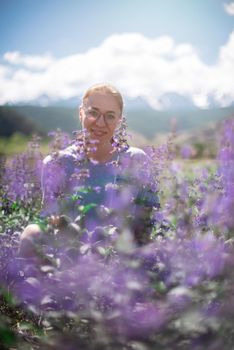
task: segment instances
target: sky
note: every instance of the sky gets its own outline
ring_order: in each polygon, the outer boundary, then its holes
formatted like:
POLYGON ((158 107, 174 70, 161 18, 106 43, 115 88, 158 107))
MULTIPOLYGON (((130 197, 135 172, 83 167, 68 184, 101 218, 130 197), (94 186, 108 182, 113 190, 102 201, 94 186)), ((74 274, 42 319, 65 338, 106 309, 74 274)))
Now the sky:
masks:
POLYGON ((175 94, 186 99, 198 108, 209 108, 214 105, 221 107, 226 107, 234 103, 234 19, 234 1, 226 0, 65 0, 0 0, 0 104, 40 102, 47 100, 53 101, 70 99, 82 95, 89 86, 101 82, 106 82, 114 85, 129 99, 141 98, 157 110, 167 109, 173 101, 168 96, 175 94))

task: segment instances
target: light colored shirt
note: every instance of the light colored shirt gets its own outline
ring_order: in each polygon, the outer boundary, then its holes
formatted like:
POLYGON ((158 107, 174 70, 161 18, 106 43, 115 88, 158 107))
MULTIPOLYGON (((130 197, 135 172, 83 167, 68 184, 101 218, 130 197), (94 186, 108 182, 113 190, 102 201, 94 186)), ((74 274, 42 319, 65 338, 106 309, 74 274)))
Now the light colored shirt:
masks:
POLYGON ((143 150, 135 147, 130 147, 126 150, 114 153, 112 159, 106 163, 95 163, 89 160, 81 164, 79 161, 79 156, 76 146, 73 145, 61 151, 56 155, 50 155, 45 158, 43 162, 44 165, 42 175, 43 207, 42 215, 49 215, 54 214, 58 215, 65 214, 69 216, 74 220, 80 215, 81 208, 86 211, 85 218, 85 223, 87 227, 92 227, 97 224, 102 224, 104 219, 103 213, 99 209, 111 208, 118 212, 135 215, 136 205, 144 205, 152 208, 159 207, 159 199, 157 193, 150 188, 150 182, 152 182, 152 175, 150 167, 150 159, 143 150))

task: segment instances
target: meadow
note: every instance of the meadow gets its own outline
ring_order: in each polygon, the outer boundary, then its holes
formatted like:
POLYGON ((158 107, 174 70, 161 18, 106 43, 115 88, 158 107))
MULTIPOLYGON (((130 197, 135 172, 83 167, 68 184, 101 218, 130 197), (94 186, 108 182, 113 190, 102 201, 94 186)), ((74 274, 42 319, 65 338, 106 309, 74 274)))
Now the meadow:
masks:
POLYGON ((51 225, 47 217, 41 217, 41 182, 42 160, 48 149, 55 154, 71 142, 67 134, 56 132, 51 135, 51 142, 45 149, 41 140, 35 135, 24 152, 1 158, 0 217, 0 239, 1 243, 0 258, 0 349, 32 349, 71 350, 75 349, 162 350, 204 350, 231 350, 234 345, 233 323, 234 319, 234 250, 233 246, 234 224, 233 213, 234 201, 234 119, 228 119, 221 124, 219 130, 219 140, 215 159, 195 160, 191 145, 180 150, 180 159, 173 143, 173 135, 162 145, 144 147, 149 159, 148 166, 142 166, 142 177, 146 177, 150 166, 152 191, 157 192, 160 199, 160 208, 155 208, 151 217, 150 238, 146 245, 136 246, 126 220, 130 208, 121 201, 112 208, 101 208, 105 213, 115 215, 121 225, 105 225, 88 232, 81 224, 81 220, 92 207, 92 202, 85 206, 80 205, 79 199, 75 198, 78 216, 76 220, 67 217, 59 229, 51 225), (44 231, 44 239, 38 252, 40 265, 37 258, 23 258, 18 256, 19 238, 22 231, 30 222, 37 222, 44 231))

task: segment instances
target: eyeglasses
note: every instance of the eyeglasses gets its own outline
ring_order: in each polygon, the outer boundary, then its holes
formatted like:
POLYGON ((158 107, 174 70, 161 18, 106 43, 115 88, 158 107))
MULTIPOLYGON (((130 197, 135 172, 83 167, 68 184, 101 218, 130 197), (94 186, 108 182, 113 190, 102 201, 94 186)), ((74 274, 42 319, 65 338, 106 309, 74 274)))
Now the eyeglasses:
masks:
POLYGON ((96 121, 102 116, 107 124, 113 124, 117 122, 118 117, 112 112, 101 113, 99 110, 91 108, 84 108, 85 113, 87 117, 88 118, 96 121))

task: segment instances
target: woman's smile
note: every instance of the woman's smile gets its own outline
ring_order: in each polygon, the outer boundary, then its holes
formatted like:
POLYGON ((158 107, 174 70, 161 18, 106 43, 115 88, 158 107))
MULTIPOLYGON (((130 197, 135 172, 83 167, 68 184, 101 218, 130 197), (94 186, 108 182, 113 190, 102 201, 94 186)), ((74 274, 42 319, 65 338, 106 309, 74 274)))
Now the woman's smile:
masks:
POLYGON ((104 131, 95 129, 91 129, 91 132, 96 136, 102 136, 106 134, 108 132, 104 131))

